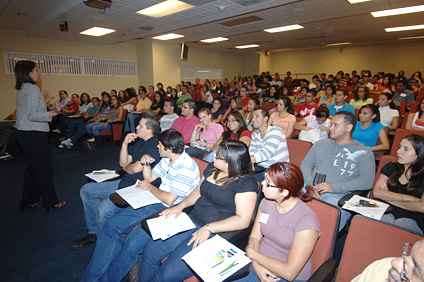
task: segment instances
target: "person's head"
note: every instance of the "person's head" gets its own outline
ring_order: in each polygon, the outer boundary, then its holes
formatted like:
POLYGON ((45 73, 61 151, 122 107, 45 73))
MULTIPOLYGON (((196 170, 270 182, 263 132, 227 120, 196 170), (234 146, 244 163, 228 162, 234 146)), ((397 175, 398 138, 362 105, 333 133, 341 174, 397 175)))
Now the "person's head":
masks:
POLYGON ((89 95, 86 93, 82 93, 80 97, 81 97, 81 102, 82 104, 86 104, 90 103, 91 100, 89 95))
POLYGON ((176 84, 176 88, 175 88, 177 93, 181 92, 182 87, 181 86, 180 84, 176 84))
POLYGON ((304 97, 305 97, 305 102, 308 104, 314 104, 315 102, 315 97, 317 93, 316 92, 314 89, 309 89, 304 97))
POLYGON ((74 103, 78 103, 79 101, 79 95, 77 94, 73 94, 71 97, 71 101, 74 103))
POLYGON ((413 80, 422 81, 422 74, 419 70, 418 72, 415 72, 412 74, 410 79, 413 80))
POLYGON ((100 99, 97 97, 93 97, 91 100, 92 104, 94 107, 98 107, 100 104, 100 99))
POLYGON ((375 75, 373 77, 372 75, 371 83, 375 84, 376 83, 378 82, 379 78, 379 76, 375 75))
POLYGON ((388 276, 390 282, 411 281, 424 281, 424 240, 421 240, 412 245, 406 242, 404 245, 402 256, 397 258, 393 259, 391 263, 392 267, 389 273, 389 278, 388 276))
POLYGON ((159 104, 161 101, 162 103, 163 97, 159 92, 155 94, 154 97, 154 102, 155 104, 159 104))
POLYGON ((239 131, 246 129, 246 127, 245 122, 241 113, 237 111, 231 111, 228 116, 227 120, 226 121, 226 127, 227 125, 229 136, 232 132, 233 133, 237 134, 239 131))
POLYGON ((171 94, 171 92, 173 88, 170 86, 168 86, 167 89, 166 94, 171 94))
POLYGON ((200 121, 201 124, 205 125, 212 124, 213 120, 213 118, 211 112, 208 108, 203 108, 198 111, 198 117, 200 121))
POLYGON ((421 118, 424 111, 424 96, 419 102, 418 106, 419 118, 421 118))
POLYGON ((275 85, 271 85, 273 86, 270 86, 269 90, 270 94, 270 96, 276 96, 277 91, 277 87, 275 85))
POLYGON ((257 128, 261 128, 262 126, 266 126, 268 122, 269 116, 269 112, 263 107, 259 107, 255 109, 253 113, 252 122, 253 127, 257 128))
POLYGON ((318 89, 320 89, 322 86, 322 80, 318 79, 315 81, 316 87, 318 89))
POLYGON ((330 95, 330 96, 334 95, 335 91, 335 87, 332 85, 328 85, 328 87, 327 85, 325 89, 326 91, 326 95, 330 95))
POLYGON ((216 111, 220 109, 223 109, 223 101, 218 97, 217 97, 213 99, 213 101, 212 105, 215 110, 216 111))
POLYGON ((81 103, 83 104, 87 104, 91 102, 91 101, 90 97, 88 93, 82 93, 80 97, 81 99, 81 103))
POLYGON ((185 94, 188 92, 188 86, 187 85, 183 85, 181 88, 182 93, 185 94))
POLYGON ((320 79, 324 81, 325 79, 326 81, 326 73, 321 73, 320 75, 320 79))
POLYGON ((363 75, 362 79, 365 84, 368 83, 370 78, 368 74, 364 74, 366 75, 363 75))
POLYGON ((250 113, 251 112, 257 107, 260 106, 260 101, 255 97, 251 97, 253 98, 250 98, 248 102, 247 109, 250 113))
POLYGON ((308 87, 310 83, 307 79, 302 79, 301 82, 301 86, 307 86, 308 87))
POLYGON ((299 167, 292 163, 288 162, 281 162, 271 165, 269 168, 262 183, 264 194, 267 199, 274 200, 280 203, 292 197, 299 197, 301 200, 306 202, 312 200, 312 192, 314 188, 310 185, 306 185, 304 188, 304 178, 302 173, 299 167))
POLYGON ((191 118, 196 110, 196 102, 192 99, 189 99, 185 100, 181 109, 181 115, 185 116, 187 118, 191 118))
POLYGON ((167 99, 169 100, 165 100, 164 105, 164 113, 171 115, 174 114, 175 106, 175 101, 171 99, 167 99))
MULTIPOLYGON (((398 149, 397 153, 397 157, 398 163, 402 165, 406 168, 416 165, 420 167, 420 170, 424 170, 424 137, 416 134, 412 134, 405 137, 401 142, 398 149)), ((411 180, 415 175, 411 174, 411 180)))
POLYGON ((335 97, 335 103, 338 105, 343 105, 348 96, 348 92, 347 90, 343 88, 340 88, 336 90, 335 97))
POLYGON ((390 75, 386 75, 383 79, 382 84, 385 87, 390 87, 392 83, 392 80, 390 75))
POLYGON ((112 105, 111 107, 115 108, 119 107, 120 104, 117 96, 111 96, 111 105, 112 105))
POLYGON ((359 112, 359 115, 358 120, 362 122, 363 123, 372 122, 377 123, 375 122, 380 122, 380 114, 379 110, 377 106, 373 104, 367 104, 363 106, 362 106, 359 112))
POLYGON ((108 93, 104 91, 101 95, 102 95, 102 106, 105 105, 106 105, 110 104, 111 100, 111 95, 108 93))
POLYGON ((237 96, 238 97, 232 97, 231 100, 230 104, 232 109, 233 110, 237 110, 237 111, 242 109, 243 107, 241 100, 241 98, 237 96))
POLYGON ((248 92, 248 88, 246 86, 242 86, 239 91, 239 93, 240 97, 244 98, 247 97, 248 92))
POLYGON ((178 97, 178 93, 177 89, 173 88, 170 93, 170 97, 173 98, 177 99, 178 97))
POLYGON ((119 90, 118 97, 120 101, 125 101, 127 97, 126 92, 125 94, 124 90, 119 90))
POLYGON ((299 96, 304 97, 305 97, 305 96, 309 89, 307 86, 302 86, 300 90, 300 92, 299 96))
POLYGON ((154 87, 155 86, 151 85, 149 86, 148 87, 148 94, 151 94, 149 95, 154 94, 155 90, 154 91, 154 87))
POLYGON ((277 107, 277 111, 281 113, 287 112, 289 113, 293 113, 293 105, 291 99, 287 97, 283 96, 284 97, 280 97, 280 98, 278 101, 277 107))
POLYGON ((282 95, 288 97, 286 96, 290 96, 294 95, 292 93, 292 88, 288 86, 283 86, 282 93, 282 95))
POLYGON ((147 140, 153 136, 157 135, 160 129, 160 124, 156 117, 148 114, 143 113, 140 120, 139 124, 136 129, 137 136, 143 140, 147 140))
POLYGON ((404 77, 405 75, 405 74, 404 70, 400 70, 399 73, 399 74, 400 77, 404 77))
POLYGON ((181 133, 174 129, 169 129, 165 131, 164 131, 159 135, 158 140, 158 150, 161 157, 169 157, 171 153, 181 155, 184 151, 184 145, 185 147, 184 139, 183 135, 181 133))
POLYGON ((266 83, 268 82, 268 77, 266 76, 263 77, 263 82, 266 83))
POLYGON ((347 137, 351 137, 351 136, 356 125, 356 118, 354 114, 346 111, 340 111, 335 114, 332 119, 332 124, 330 127, 330 136, 333 140, 337 141, 341 141, 346 139, 347 137))
POLYGON ((355 70, 354 70, 351 72, 352 76, 353 77, 357 75, 357 71, 355 70))
POLYGON ((407 84, 407 81, 404 79, 400 79, 402 80, 398 80, 396 83, 396 90, 398 91, 402 91, 406 88, 407 84))
POLYGON ((241 176, 253 175, 249 151, 245 143, 237 140, 225 140, 227 141, 221 142, 215 154, 214 159, 214 166, 217 170, 217 173, 215 173, 214 178, 218 177, 220 171, 228 173, 228 177, 221 179, 220 178, 220 182, 227 184, 233 181, 238 181, 241 176))
POLYGON ((355 96, 355 101, 361 100, 366 101, 369 97, 369 88, 367 86, 363 85, 359 85, 358 87, 357 85, 355 96))
POLYGON ((204 84, 203 83, 202 88, 203 93, 207 93, 205 92, 209 91, 209 89, 208 84, 204 84))
POLYGON ((60 90, 59 92, 59 96, 61 100, 68 98, 68 94, 67 91, 63 90, 60 90))
MULTIPOLYGON (((139 89, 139 94, 141 99, 145 99, 147 97, 146 93, 147 95, 147 91, 145 87, 144 86, 140 86, 139 89)), ((128 89, 124 90, 128 93, 128 89)))
POLYGON ((318 108, 315 113, 318 124, 322 124, 328 119, 330 114, 329 113, 329 109, 324 105, 318 108))
POLYGON ((378 104, 380 107, 384 107, 389 106, 393 104, 392 98, 393 98, 392 94, 384 91, 379 95, 378 100, 378 104))
POLYGON ((28 60, 21 60, 23 61, 18 61, 15 65, 14 70, 16 82, 15 87, 15 89, 19 90, 24 82, 32 83, 33 84, 37 83, 41 81, 41 74, 36 65, 35 62, 28 60))
POLYGON ((158 84, 157 82, 157 88, 159 89, 163 89, 163 85, 160 81, 158 84))

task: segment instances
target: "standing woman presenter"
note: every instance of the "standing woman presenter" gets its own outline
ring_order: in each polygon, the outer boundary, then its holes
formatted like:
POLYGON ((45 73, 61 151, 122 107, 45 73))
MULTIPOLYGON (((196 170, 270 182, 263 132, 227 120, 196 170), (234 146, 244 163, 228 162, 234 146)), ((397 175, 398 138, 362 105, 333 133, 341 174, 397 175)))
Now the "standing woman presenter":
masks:
POLYGON ((48 122, 60 112, 61 108, 58 102, 55 105, 55 110, 48 112, 40 89, 34 84, 41 81, 41 75, 39 69, 33 61, 20 61, 15 65, 16 89, 18 90, 16 99, 17 109, 16 127, 17 131, 17 141, 22 150, 26 165, 26 169, 24 175, 24 186, 22 198, 19 206, 22 211, 25 208, 34 208, 39 202, 41 197, 43 206, 48 210, 51 208, 59 208, 65 206, 67 202, 59 202, 57 198, 53 182, 53 176, 50 146, 47 135, 49 129, 48 122))

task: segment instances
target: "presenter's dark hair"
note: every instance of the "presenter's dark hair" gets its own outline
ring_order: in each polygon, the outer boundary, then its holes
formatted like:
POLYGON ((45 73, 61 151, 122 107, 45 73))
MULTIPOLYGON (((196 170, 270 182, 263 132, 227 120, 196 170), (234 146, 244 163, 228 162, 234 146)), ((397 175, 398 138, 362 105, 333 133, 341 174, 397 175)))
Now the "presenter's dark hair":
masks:
POLYGON ((171 149, 172 153, 177 154, 181 154, 184 152, 184 148, 185 144, 183 135, 181 133, 174 129, 168 129, 160 134, 158 138, 158 141, 164 146, 165 150, 167 149, 171 149))
POLYGON ((23 60, 16 63, 14 70, 16 81, 15 89, 19 90, 24 82, 28 82, 33 84, 35 83, 32 79, 29 74, 36 66, 35 62, 28 60, 23 60))

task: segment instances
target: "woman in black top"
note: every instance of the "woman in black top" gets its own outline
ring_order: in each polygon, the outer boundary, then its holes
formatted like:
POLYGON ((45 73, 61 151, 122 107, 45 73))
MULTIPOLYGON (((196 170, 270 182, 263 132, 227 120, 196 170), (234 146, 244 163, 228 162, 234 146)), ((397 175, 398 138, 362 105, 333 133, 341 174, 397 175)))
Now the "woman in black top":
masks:
POLYGON ((196 225, 195 229, 178 234, 164 241, 155 241, 151 240, 145 245, 140 270, 139 281, 181 281, 194 275, 181 258, 192 249, 219 233, 244 229, 248 227, 252 219, 258 192, 258 183, 252 174, 252 167, 247 146, 241 141, 227 141, 220 144, 214 160, 214 168, 206 168, 201 185, 179 204, 162 212, 161 216, 168 216, 172 214, 179 215, 184 208, 194 205, 193 209, 189 216, 196 225), (160 266, 160 261, 169 255, 168 259, 160 266))
POLYGON ((397 154, 398 163, 389 163, 381 169, 381 173, 376 182, 373 189, 373 195, 376 199, 380 199, 390 204, 393 208, 391 212, 383 216, 381 220, 387 222, 424 234, 424 198, 423 194, 424 188, 424 137, 414 134, 406 136, 401 142, 397 154))

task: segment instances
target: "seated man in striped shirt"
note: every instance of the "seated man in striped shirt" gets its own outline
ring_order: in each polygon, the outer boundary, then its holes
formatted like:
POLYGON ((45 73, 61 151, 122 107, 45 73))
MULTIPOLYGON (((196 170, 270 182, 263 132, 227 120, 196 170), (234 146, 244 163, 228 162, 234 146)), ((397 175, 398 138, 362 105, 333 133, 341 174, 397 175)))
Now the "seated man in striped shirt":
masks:
MULTIPOLYGON (((151 156, 147 155, 142 156, 140 162, 144 165, 143 174, 144 180, 139 182, 136 188, 149 191, 162 202, 142 207, 135 210, 131 207, 126 208, 116 214, 107 221, 98 237, 96 246, 90 262, 86 271, 81 281, 108 281, 107 272, 112 261, 120 256, 120 251, 123 247, 125 242, 123 234, 128 233, 145 218, 168 207, 179 203, 195 189, 200 184, 200 173, 196 162, 184 152, 184 139, 181 133, 173 129, 169 129, 160 134, 158 140, 158 150, 162 160, 152 169, 148 166, 155 161, 151 156), (161 178, 161 184, 158 189, 150 183, 158 178, 161 178)), ((138 232, 137 241, 142 250, 145 243, 150 239, 149 235, 138 232)))
MULTIPOLYGON (((265 172, 272 164, 279 162, 289 162, 289 155, 285 135, 281 128, 268 125, 269 113, 265 108, 259 106, 253 113, 252 123, 254 128, 259 129, 253 132, 251 142, 249 149, 252 164, 256 164, 261 167, 265 168, 265 172)), ((264 181, 264 172, 260 173, 256 173, 255 176, 259 181, 264 181)))

